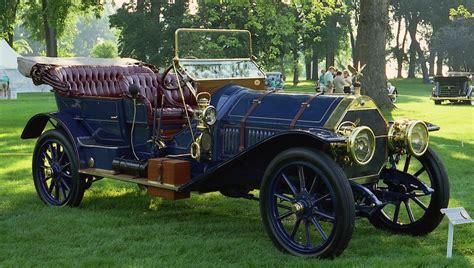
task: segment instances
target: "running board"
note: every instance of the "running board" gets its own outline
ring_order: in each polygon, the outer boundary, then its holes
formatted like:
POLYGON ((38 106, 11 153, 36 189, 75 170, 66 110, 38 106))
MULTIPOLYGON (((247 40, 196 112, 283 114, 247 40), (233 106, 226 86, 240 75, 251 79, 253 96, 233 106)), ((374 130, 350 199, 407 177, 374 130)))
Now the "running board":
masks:
POLYGON ((79 170, 80 175, 81 174, 107 178, 116 180, 128 182, 135 183, 142 185, 150 186, 162 189, 164 189, 178 192, 180 187, 171 184, 161 183, 156 181, 152 181, 145 178, 136 177, 134 176, 116 172, 112 170, 101 169, 93 168, 83 169, 79 170))

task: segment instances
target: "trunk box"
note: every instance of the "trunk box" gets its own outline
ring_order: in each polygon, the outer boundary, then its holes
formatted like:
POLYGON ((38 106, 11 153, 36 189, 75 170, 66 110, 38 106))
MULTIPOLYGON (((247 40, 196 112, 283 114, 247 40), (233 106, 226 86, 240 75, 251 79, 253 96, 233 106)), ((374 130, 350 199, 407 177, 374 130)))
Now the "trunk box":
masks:
MULTIPOLYGON (((175 186, 179 186, 189 182, 190 178, 190 162, 182 160, 169 158, 156 158, 148 160, 148 180, 158 182, 175 186)), ((174 200, 187 198, 191 197, 189 193, 183 193, 177 192, 173 190, 156 187, 152 187, 148 186, 148 194, 154 196, 158 196, 167 199, 174 200)))

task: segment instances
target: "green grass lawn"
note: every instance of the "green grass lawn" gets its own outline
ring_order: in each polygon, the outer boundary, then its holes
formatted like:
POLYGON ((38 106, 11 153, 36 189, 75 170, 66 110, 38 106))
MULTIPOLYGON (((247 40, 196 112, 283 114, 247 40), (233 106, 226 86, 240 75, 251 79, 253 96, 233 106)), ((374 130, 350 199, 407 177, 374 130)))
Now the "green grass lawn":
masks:
MULTIPOLYGON (((96 183, 86 193, 80 208, 48 208, 36 197, 31 172, 31 156, 35 141, 18 139, 23 127, 29 118, 36 113, 55 110, 55 100, 51 94, 20 94, 18 100, 0 101, 0 266, 62 266, 66 265, 97 266, 101 265, 112 266, 275 266, 368 267, 443 267, 448 266, 465 267, 474 266, 474 225, 457 226, 455 233, 454 256, 450 261, 445 258, 447 227, 447 219, 434 232, 424 237, 416 237, 395 235, 375 229, 365 218, 357 221, 352 240, 345 252, 336 260, 319 260, 298 258, 279 252, 268 239, 260 219, 258 203, 249 200, 227 198, 216 193, 201 195, 194 194, 190 199, 174 202, 143 196, 135 185, 106 180, 96 183)), ((449 105, 435 106, 428 98, 431 89, 431 85, 422 85, 419 80, 393 80, 400 93, 396 110, 385 113, 389 116, 417 118, 441 125, 441 131, 432 133, 431 144, 444 161, 450 177, 451 195, 450 207, 464 206, 474 217, 474 107, 462 105, 449 105)), ((313 91, 313 84, 305 82, 297 87, 289 86, 285 91, 313 91)))

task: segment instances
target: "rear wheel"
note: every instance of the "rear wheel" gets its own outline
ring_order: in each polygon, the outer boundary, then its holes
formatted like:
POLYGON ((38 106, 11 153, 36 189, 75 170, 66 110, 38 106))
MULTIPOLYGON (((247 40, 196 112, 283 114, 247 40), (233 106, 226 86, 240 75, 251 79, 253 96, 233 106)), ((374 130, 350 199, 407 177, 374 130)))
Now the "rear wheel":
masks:
POLYGON ((441 105, 442 101, 440 100, 434 100, 434 104, 437 105, 441 105))
POLYGON ((402 171, 411 174, 419 180, 435 191, 429 194, 418 191, 413 191, 407 192, 405 185, 392 186, 378 185, 377 189, 386 192, 391 193, 392 199, 382 200, 390 202, 384 208, 379 211, 374 213, 369 219, 375 227, 397 233, 401 233, 415 235, 424 235, 429 233, 437 227, 443 218, 440 209, 448 207, 449 198, 449 185, 447 173, 442 162, 433 150, 429 148, 425 154, 416 158, 410 155, 406 155, 398 161, 397 168, 402 171))
POLYGON ((78 172, 78 161, 77 156, 68 138, 60 130, 49 130, 41 135, 36 144, 33 155, 32 168, 34 182, 37 193, 41 200, 45 203, 52 206, 78 206, 83 198, 86 184, 85 179, 80 176, 78 172))
POLYGON ((260 197, 261 217, 269 237, 277 248, 297 256, 328 258, 340 255, 347 246, 351 238, 354 226, 355 216, 354 200, 348 180, 342 170, 335 162, 322 152, 314 151, 301 148, 295 148, 283 152, 276 156, 266 170, 260 190, 260 197))

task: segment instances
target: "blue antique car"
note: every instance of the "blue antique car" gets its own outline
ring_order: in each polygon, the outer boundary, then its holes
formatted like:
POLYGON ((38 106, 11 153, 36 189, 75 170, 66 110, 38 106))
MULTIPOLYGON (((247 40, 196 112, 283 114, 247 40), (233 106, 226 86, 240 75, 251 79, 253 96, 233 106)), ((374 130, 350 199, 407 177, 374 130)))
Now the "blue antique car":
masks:
POLYGON ((135 183, 147 189, 149 194, 175 200, 189 197, 190 192, 205 193, 219 191, 225 196, 259 200, 262 221, 271 240, 277 248, 294 255, 327 258, 341 255, 352 237, 356 217, 366 217, 377 228, 403 234, 424 235, 434 230, 442 220, 441 208, 447 207, 449 198, 448 176, 442 162, 429 146, 429 131, 439 130, 437 126, 419 120, 399 119, 389 123, 370 97, 360 95, 290 94, 264 90, 264 74, 252 58, 250 34, 246 31, 181 29, 176 32, 175 56, 172 65, 162 73, 152 65, 129 59, 85 61, 81 59, 53 59, 37 58, 20 64, 25 74, 31 77, 36 84, 47 84, 53 87, 58 110, 35 115, 30 119, 21 135, 22 139, 37 139, 33 155, 33 179, 39 198, 49 206, 79 206, 86 190, 96 181, 107 178, 135 183), (228 52, 234 48, 237 52, 218 57, 204 57, 197 48, 205 50, 213 35, 219 37, 212 44, 212 51, 228 52), (193 46, 181 44, 192 39, 193 46), (240 46, 247 39, 248 45, 240 46))

